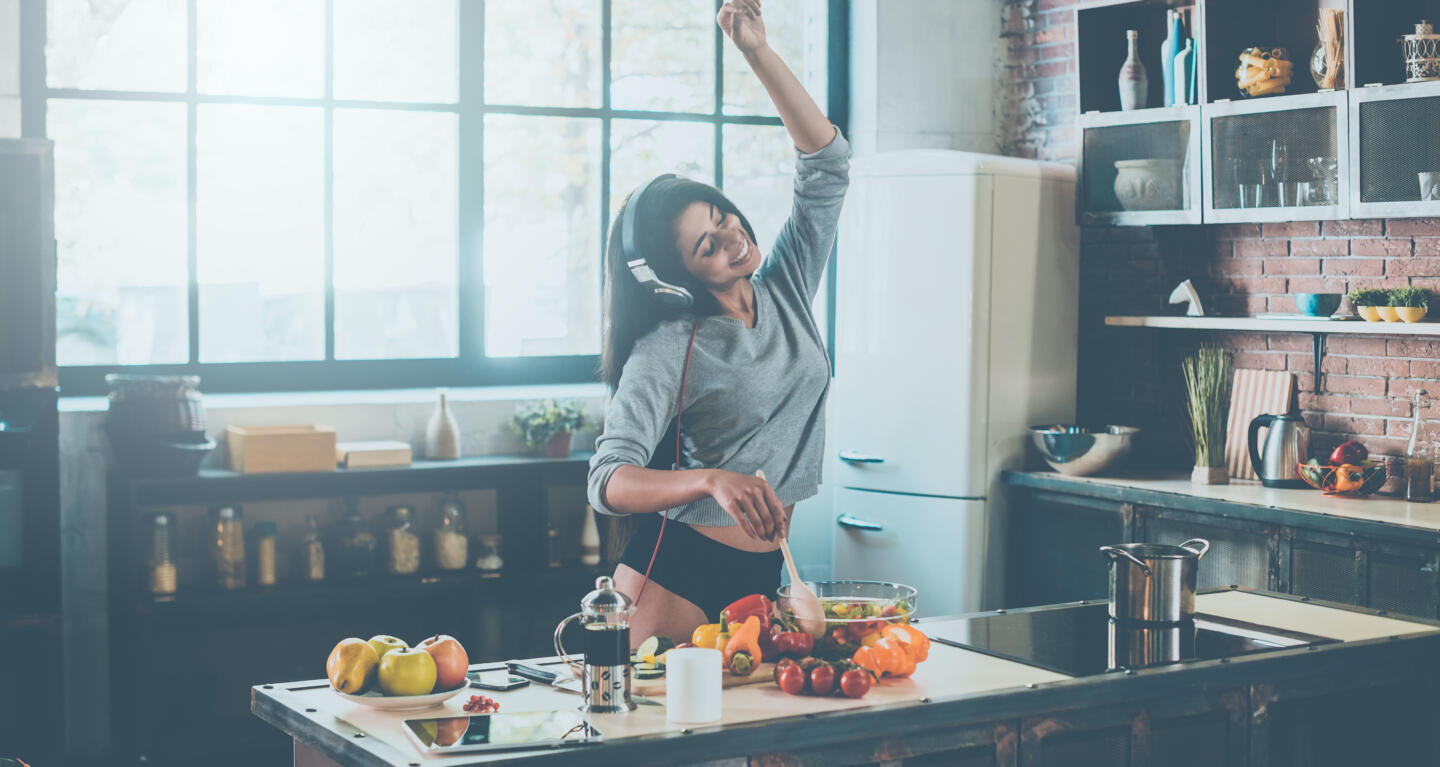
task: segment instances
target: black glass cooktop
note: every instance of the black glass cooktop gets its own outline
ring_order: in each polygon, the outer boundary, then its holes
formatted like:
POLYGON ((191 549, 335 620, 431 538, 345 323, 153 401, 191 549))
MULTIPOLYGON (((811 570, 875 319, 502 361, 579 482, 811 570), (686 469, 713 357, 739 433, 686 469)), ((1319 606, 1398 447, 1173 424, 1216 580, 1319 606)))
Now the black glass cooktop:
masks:
POLYGON ((1083 676, 1190 661, 1215 659, 1332 642, 1336 640, 1198 614, 1192 621, 1176 624, 1146 624, 1110 619, 1105 602, 983 614, 938 622, 924 629, 936 641, 978 651, 1073 676, 1083 676))

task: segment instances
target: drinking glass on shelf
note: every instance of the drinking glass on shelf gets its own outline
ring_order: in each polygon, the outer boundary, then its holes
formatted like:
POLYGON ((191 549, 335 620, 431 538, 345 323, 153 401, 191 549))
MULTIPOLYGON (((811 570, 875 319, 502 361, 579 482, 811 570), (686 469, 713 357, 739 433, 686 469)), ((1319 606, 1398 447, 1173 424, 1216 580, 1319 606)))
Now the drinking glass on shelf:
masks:
POLYGON ((1279 139, 1274 139, 1272 143, 1270 155, 1270 177, 1274 180, 1276 189, 1276 204, 1280 207, 1287 207, 1295 204, 1293 196, 1287 194, 1287 187, 1289 180, 1288 146, 1279 139))
POLYGON ((1332 157, 1314 157, 1307 159, 1313 178, 1310 189, 1309 204, 1314 205, 1332 205, 1336 203, 1338 192, 1338 164, 1336 159, 1332 157))

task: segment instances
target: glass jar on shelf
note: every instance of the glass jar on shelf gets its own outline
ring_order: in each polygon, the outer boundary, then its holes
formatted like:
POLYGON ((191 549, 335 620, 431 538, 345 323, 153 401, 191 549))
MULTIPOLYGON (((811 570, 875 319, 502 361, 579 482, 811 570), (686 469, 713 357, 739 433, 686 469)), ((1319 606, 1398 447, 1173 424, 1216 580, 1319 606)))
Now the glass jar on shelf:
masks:
POLYGON ((153 516, 150 526, 150 535, 151 541, 147 583, 151 594, 159 596, 172 595, 176 593, 178 585, 178 577, 172 545, 174 528, 174 516, 168 512, 160 512, 153 516))
POLYGON ((1425 417, 1425 410, 1428 406, 1427 391, 1418 390, 1413 394, 1411 431, 1405 455, 1406 500, 1412 502, 1429 502, 1435 500, 1434 483, 1434 463, 1436 458, 1434 436, 1425 417))
POLYGON ((302 567, 303 578, 307 581, 316 582, 324 580, 325 576, 325 552, 323 540, 319 530, 317 521, 313 515, 308 515, 305 524, 305 531, 300 544, 300 560, 302 567))
POLYGON ((420 560, 420 541, 412 523, 412 512, 410 507, 401 505, 388 508, 386 512, 385 535, 386 561, 386 570, 391 575, 406 575, 415 573, 419 570, 420 560))
POLYGON ((245 588, 247 577, 247 570, 242 509, 238 506, 221 506, 212 510, 212 522, 215 535, 213 539, 213 554, 218 587, 227 590, 236 590, 245 588))
POLYGON ((358 502, 351 497, 345 500, 346 510, 342 518, 336 538, 340 563, 340 570, 344 575, 352 577, 361 577, 369 575, 374 567, 376 554, 376 541, 358 507, 358 502))
POLYGON ((256 522, 254 528, 256 552, 256 584, 263 586, 271 586, 276 584, 276 550, 277 528, 275 523, 271 521, 256 522))
POLYGON ((436 565, 439 569, 451 571, 464 569, 468 562, 468 539, 466 533, 465 511, 463 506, 455 496, 447 496, 441 504, 439 523, 434 532, 433 539, 436 565))
POLYGON ((478 536, 477 543, 477 557, 475 563, 477 569, 487 572, 497 573, 503 568, 503 560, 500 554, 501 536, 492 534, 478 536))

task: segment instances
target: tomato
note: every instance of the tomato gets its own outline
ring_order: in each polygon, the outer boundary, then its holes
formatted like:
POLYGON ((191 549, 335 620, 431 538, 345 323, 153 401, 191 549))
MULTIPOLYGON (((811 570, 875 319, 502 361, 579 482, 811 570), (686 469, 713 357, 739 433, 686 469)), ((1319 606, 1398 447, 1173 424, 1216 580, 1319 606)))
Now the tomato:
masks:
POLYGON ((776 681, 781 690, 790 694, 800 694, 805 690, 806 682, 806 673, 797 665, 788 665, 784 666, 777 666, 776 681))
POLYGON ((833 693, 835 688, 835 673, 834 668, 828 665, 820 665, 811 669, 809 678, 811 691, 818 695, 829 695, 833 693))
POLYGON ((852 698, 861 698, 872 688, 873 680, 869 672, 859 669, 851 669, 841 674, 839 681, 840 690, 846 696, 852 698))
POLYGON ((799 667, 798 663, 792 659, 784 658, 775 664, 773 675, 774 679, 778 684, 780 676, 782 670, 790 666, 799 667))

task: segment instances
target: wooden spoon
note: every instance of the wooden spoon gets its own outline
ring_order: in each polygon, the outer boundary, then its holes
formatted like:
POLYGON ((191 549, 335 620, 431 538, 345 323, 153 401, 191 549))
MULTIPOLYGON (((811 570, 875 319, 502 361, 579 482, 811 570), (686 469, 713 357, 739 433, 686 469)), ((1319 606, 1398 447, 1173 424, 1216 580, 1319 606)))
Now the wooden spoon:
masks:
MULTIPOLYGON (((789 606, 800 630, 817 639, 823 635, 825 628, 825 621, 822 603, 816 595, 800 577, 786 538, 782 536, 778 541, 790 578, 790 589, 789 606)), ((763 470, 757 470, 756 476, 766 480, 763 470)))

